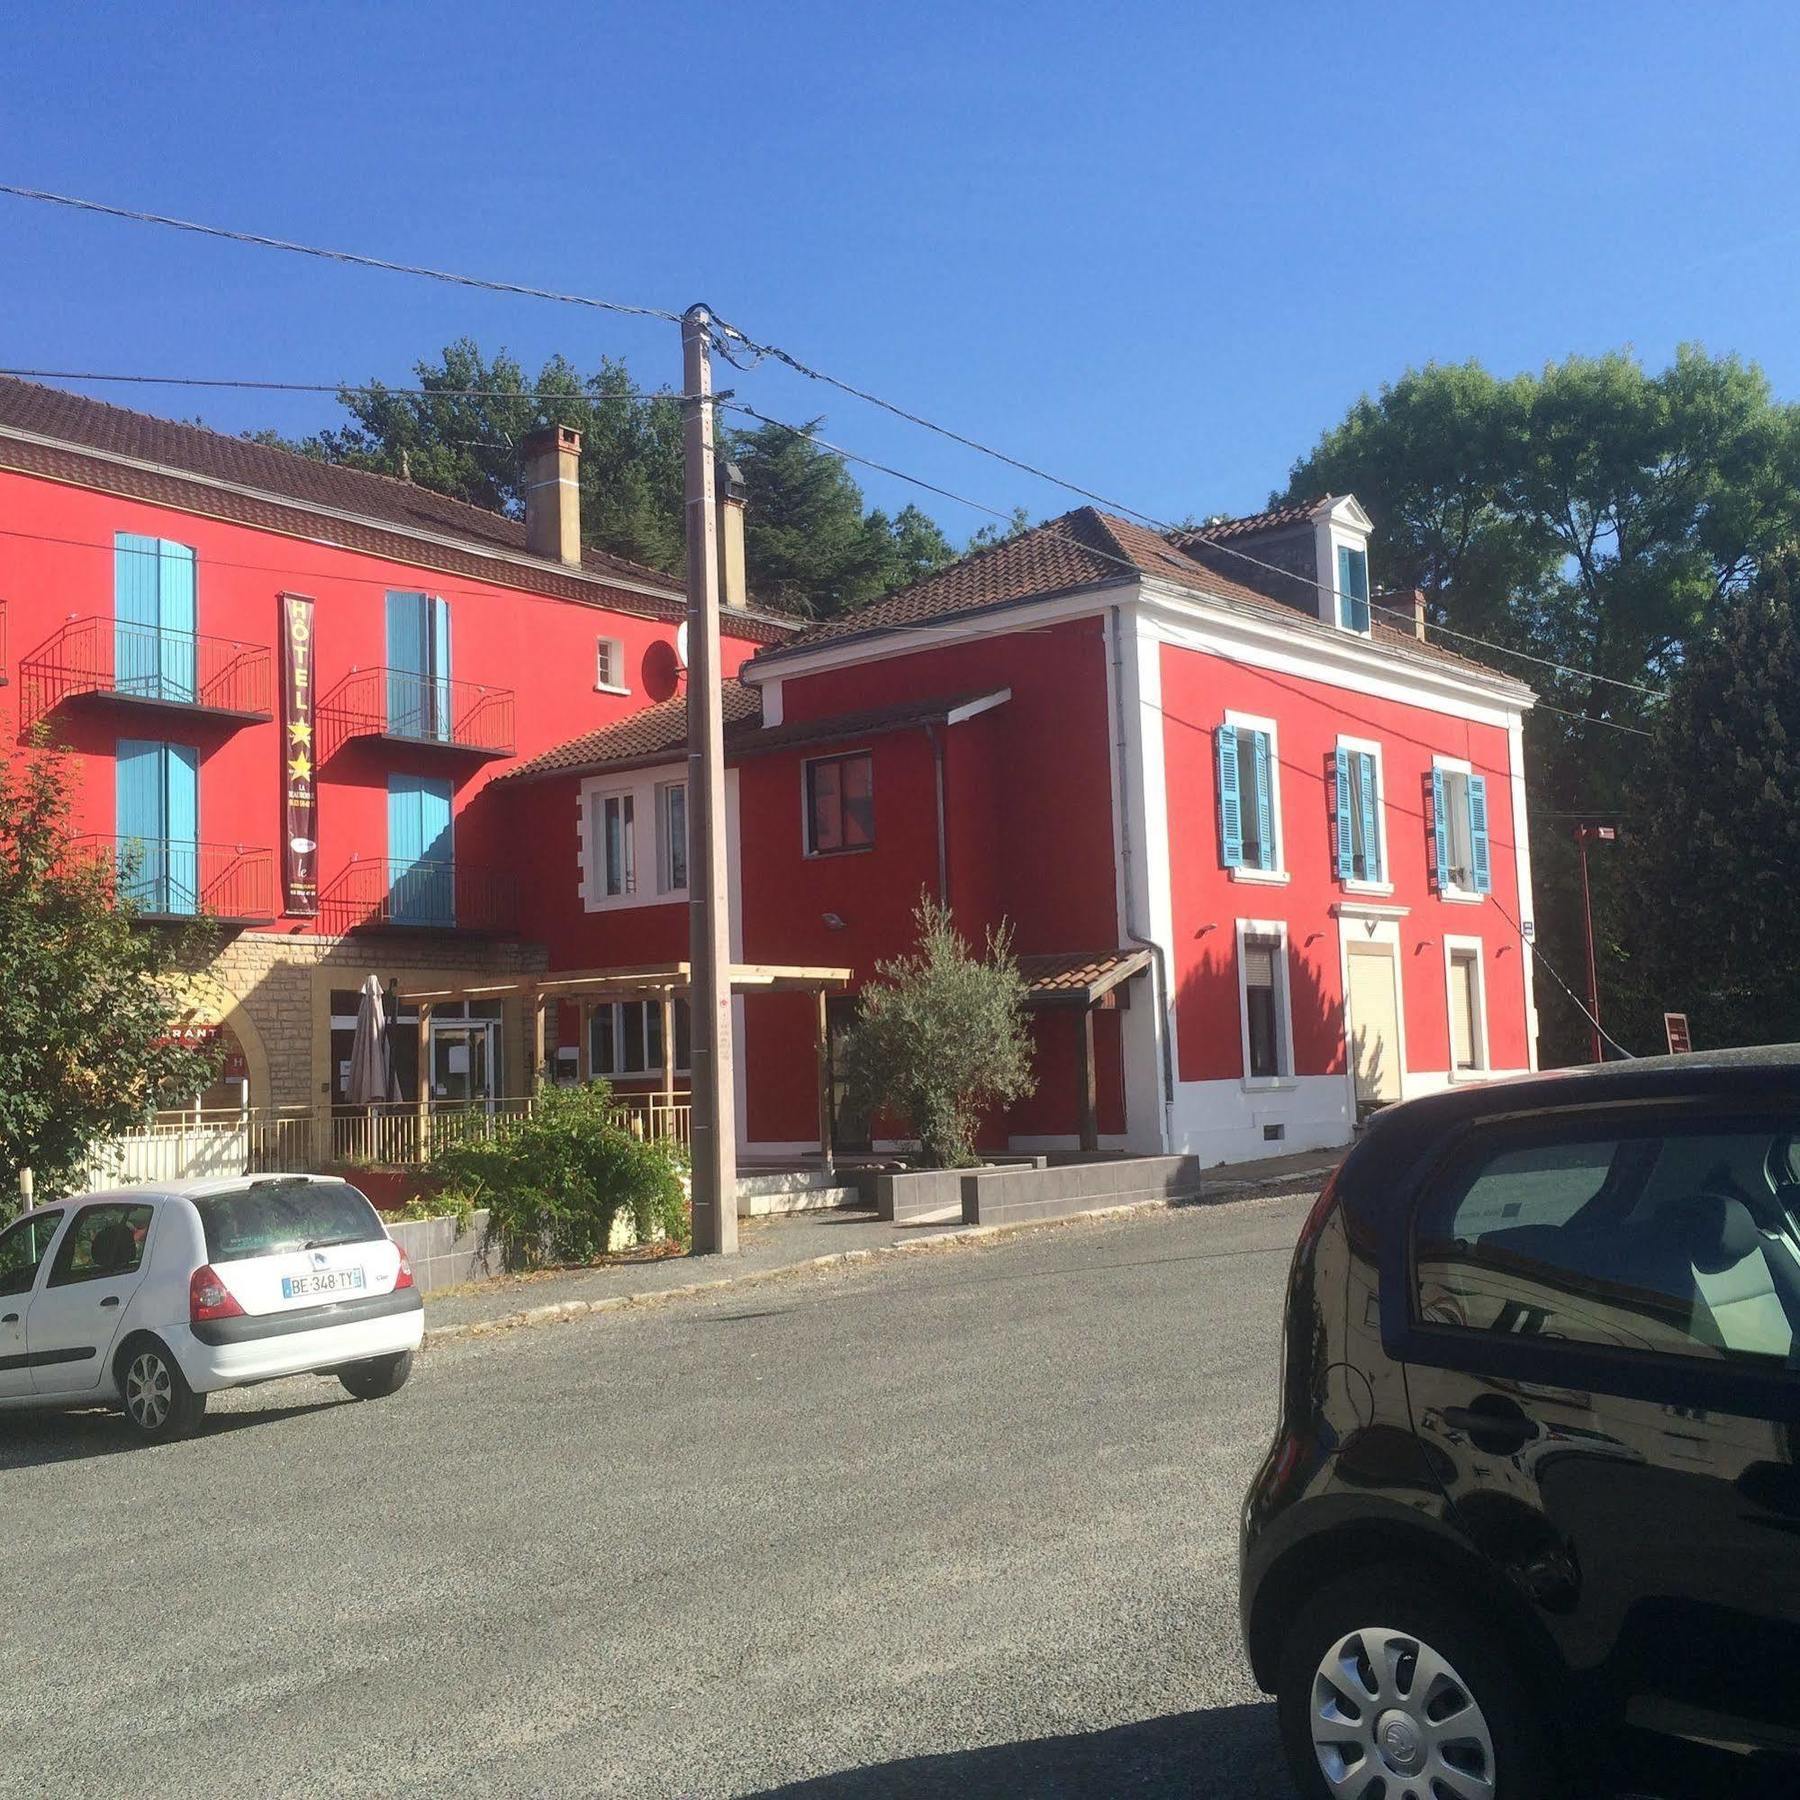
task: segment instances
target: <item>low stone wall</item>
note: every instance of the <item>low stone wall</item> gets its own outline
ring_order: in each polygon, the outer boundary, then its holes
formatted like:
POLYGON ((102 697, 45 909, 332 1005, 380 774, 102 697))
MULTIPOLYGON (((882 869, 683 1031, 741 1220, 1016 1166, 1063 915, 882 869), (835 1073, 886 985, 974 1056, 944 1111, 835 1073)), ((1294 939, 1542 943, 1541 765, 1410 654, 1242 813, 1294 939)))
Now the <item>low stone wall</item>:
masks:
POLYGON ((459 1234, 454 1219, 441 1218, 418 1221, 388 1222, 389 1236, 404 1249, 413 1270, 416 1286, 425 1294, 441 1288, 487 1279, 505 1273, 498 1247, 485 1244, 488 1213, 480 1209, 473 1214, 468 1228, 459 1234))
POLYGON ((965 1224, 998 1225, 1057 1219, 1150 1200, 1200 1197, 1202 1183, 1198 1159, 1190 1156, 1160 1156, 1022 1169, 982 1169, 961 1175, 962 1220, 965 1224))
POLYGON ((915 1170, 878 1173, 874 1178, 874 1200, 879 1218, 899 1224, 914 1224, 955 1222, 964 1218, 964 1183, 975 1174, 1010 1172, 1027 1173, 1045 1167, 1044 1156, 1013 1159, 975 1171, 955 1170, 915 1170))

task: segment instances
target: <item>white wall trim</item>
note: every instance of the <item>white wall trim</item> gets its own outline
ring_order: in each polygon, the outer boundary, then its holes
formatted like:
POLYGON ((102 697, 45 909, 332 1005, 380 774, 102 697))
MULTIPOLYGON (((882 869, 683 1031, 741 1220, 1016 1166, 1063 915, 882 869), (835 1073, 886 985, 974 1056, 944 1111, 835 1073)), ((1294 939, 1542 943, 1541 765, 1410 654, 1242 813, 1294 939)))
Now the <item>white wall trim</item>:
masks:
POLYGON ((1512 825, 1514 840, 1518 911, 1528 1065, 1533 1071, 1539 1067, 1539 1024, 1534 985, 1534 957, 1535 928, 1522 721, 1516 717, 1508 724, 1509 769, 1512 825))
POLYGON ((1490 1078, 1491 1058, 1484 942, 1481 938, 1446 934, 1443 939, 1443 966, 1447 1030, 1449 1035, 1448 1078, 1454 1083, 1490 1078), (1454 989, 1453 958, 1458 953, 1472 955, 1475 974, 1475 1016, 1471 1022, 1471 1036, 1478 1061, 1475 1070, 1461 1070, 1456 1065, 1454 1035, 1454 989))

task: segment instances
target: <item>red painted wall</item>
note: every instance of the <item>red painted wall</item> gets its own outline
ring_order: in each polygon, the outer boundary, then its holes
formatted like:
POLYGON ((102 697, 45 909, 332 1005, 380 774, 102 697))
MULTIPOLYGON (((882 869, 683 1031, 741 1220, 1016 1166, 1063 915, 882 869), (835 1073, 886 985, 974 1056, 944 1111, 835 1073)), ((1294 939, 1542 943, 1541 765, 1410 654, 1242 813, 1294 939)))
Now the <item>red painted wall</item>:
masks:
POLYGON ((1446 935, 1483 940, 1490 1061, 1495 1068, 1524 1068, 1528 1052, 1514 819, 1506 731, 1428 710, 1254 669, 1206 654, 1165 645, 1161 660, 1174 934, 1179 1078, 1189 1081, 1243 1076, 1234 922, 1241 917, 1287 921, 1296 1074, 1344 1072, 1343 1003, 1338 927, 1328 908, 1348 896, 1336 876, 1326 767, 1340 733, 1381 743, 1391 894, 1373 903, 1411 909, 1398 925, 1408 1068, 1444 1072, 1450 1060, 1443 940, 1446 935), (1228 709, 1274 719, 1277 728, 1287 886, 1234 881, 1220 863, 1214 731, 1228 709), (1429 776, 1434 753, 1463 758, 1486 777, 1493 893, 1479 905, 1446 901, 1432 891, 1427 837, 1429 776))
MULTIPOLYGON (((518 866, 521 848, 509 808, 468 807, 491 779, 521 759, 664 698, 669 651, 675 624, 586 606, 0 470, 0 596, 8 605, 8 687, 0 698, 13 729, 19 728, 19 664, 74 615, 113 615, 115 532, 127 531, 174 540, 197 550, 198 632, 271 647, 279 696, 278 594, 291 590, 316 599, 316 691, 321 700, 355 667, 379 666, 386 658, 385 592, 390 588, 441 593, 450 602, 453 678, 515 689, 516 758, 484 763, 438 750, 353 741, 319 770, 319 882, 323 892, 354 856, 386 856, 388 773, 412 771, 452 777, 459 864, 507 869, 518 866), (633 693, 625 697, 594 692, 595 641, 601 634, 623 640, 633 693)), ((57 707, 50 723, 81 760, 77 829, 109 835, 115 827, 113 747, 119 737, 161 737, 200 746, 200 836, 203 841, 275 848, 280 844, 280 723, 231 725, 87 700, 57 707)), ((756 645, 727 637, 724 662, 733 671, 756 645)), ((566 861, 574 863, 569 826, 559 832, 566 861)))

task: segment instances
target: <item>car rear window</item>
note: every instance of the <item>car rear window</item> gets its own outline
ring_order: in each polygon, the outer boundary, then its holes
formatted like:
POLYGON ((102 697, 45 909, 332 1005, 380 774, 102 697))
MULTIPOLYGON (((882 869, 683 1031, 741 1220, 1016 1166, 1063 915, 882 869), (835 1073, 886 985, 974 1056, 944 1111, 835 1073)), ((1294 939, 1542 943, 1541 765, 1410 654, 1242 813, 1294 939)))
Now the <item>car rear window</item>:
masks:
POLYGON ((202 1221, 209 1262, 226 1262, 331 1244, 381 1240, 386 1234, 378 1216, 361 1191, 344 1182, 270 1179, 254 1182, 244 1188, 197 1198, 193 1201, 202 1221))

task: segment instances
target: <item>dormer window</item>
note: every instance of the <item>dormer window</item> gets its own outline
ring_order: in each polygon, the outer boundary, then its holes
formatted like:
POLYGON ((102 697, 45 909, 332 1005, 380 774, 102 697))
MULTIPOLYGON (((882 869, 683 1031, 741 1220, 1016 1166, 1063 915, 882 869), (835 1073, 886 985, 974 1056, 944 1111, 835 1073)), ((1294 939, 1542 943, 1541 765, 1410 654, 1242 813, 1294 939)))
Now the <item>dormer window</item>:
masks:
POLYGON ((1367 555, 1365 549, 1340 542, 1337 546, 1337 601, 1338 623, 1344 629, 1367 636, 1371 629, 1367 555))

